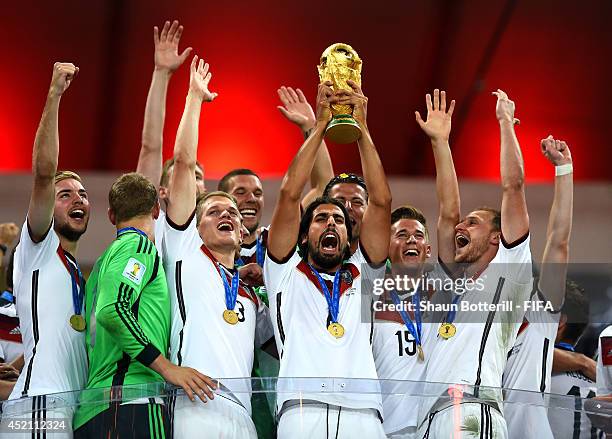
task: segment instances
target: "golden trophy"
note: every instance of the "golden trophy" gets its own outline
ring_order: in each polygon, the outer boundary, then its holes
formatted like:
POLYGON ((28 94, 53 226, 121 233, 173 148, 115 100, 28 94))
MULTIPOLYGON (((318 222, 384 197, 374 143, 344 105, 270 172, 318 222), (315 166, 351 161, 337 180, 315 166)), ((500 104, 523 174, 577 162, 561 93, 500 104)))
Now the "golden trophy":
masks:
MULTIPOLYGON (((342 43, 337 43, 330 46, 323 52, 318 67, 319 76, 321 82, 328 81, 332 81, 334 92, 340 89, 353 90, 346 82, 350 79, 361 87, 361 76, 362 62, 357 53, 350 45, 342 43)), ((335 143, 344 144, 355 142, 361 137, 361 129, 359 125, 352 115, 354 109, 349 105, 332 105, 331 110, 333 117, 326 129, 325 134, 325 138, 335 143)))

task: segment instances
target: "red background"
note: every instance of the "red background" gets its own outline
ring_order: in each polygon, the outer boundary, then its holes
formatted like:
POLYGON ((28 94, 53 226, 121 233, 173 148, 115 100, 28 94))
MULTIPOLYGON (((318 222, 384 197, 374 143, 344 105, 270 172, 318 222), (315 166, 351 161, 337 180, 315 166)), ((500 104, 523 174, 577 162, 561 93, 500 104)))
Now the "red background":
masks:
MULTIPOLYGON (((8 2, 3 7, 2 41, 3 66, 0 70, 3 103, 0 107, 0 172, 22 172, 30 169, 32 142, 42 108, 54 61, 74 62, 82 70, 62 101, 60 121, 60 167, 81 170, 134 170, 140 145, 143 112, 153 65, 152 26, 177 18, 185 27, 180 49, 189 45, 210 64, 214 76, 210 86, 220 97, 203 111, 199 155, 209 178, 217 178, 233 167, 249 167, 267 177, 281 177, 302 140, 299 132, 278 113, 276 89, 282 84, 302 88, 312 102, 318 81, 316 65, 323 49, 333 42, 351 43, 364 61, 363 86, 369 101, 369 125, 388 174, 433 176, 433 160, 428 142, 414 121, 414 109, 424 113, 424 94, 434 87, 445 88, 457 102, 451 141, 459 177, 497 180, 499 140, 491 91, 502 87, 517 104, 517 114, 522 122, 518 132, 525 157, 528 181, 552 180, 550 168, 539 153, 539 139, 551 133, 570 142, 578 180, 612 180, 607 161, 611 131, 612 32, 608 29, 612 10, 611 1, 430 1, 342 2, 336 1, 182 2, 109 0, 105 1, 8 2)), ((163 156, 170 157, 188 83, 188 65, 184 65, 174 76, 169 91, 163 156)), ((356 146, 332 146, 331 151, 336 171, 360 171, 356 146)))

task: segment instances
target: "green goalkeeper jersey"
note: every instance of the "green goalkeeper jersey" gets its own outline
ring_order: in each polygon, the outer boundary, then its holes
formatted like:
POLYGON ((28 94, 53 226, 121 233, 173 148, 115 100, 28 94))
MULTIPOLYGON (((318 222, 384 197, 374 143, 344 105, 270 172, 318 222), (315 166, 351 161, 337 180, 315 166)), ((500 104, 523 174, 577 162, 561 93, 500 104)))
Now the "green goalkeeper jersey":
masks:
POLYGON ((102 401, 111 397, 107 389, 112 386, 137 385, 138 389, 128 387, 112 395, 114 399, 131 400, 154 395, 163 380, 161 376, 148 367, 160 354, 167 355, 169 343, 170 321, 170 302, 164 269, 154 243, 133 228, 120 234, 97 261, 87 283, 84 308, 86 323, 86 336, 89 370, 86 388, 81 394, 80 405, 75 414, 74 429, 78 428, 110 406, 102 401))

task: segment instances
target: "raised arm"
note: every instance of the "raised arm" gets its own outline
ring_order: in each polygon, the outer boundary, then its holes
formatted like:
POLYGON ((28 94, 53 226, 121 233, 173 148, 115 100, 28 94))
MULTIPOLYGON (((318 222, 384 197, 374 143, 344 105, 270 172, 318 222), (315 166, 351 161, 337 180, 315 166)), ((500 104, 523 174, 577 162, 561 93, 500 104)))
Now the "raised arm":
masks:
POLYGON ((541 141, 542 152, 555 167, 556 172, 554 197, 549 217, 547 232, 547 239, 543 255, 541 271, 539 281, 539 289, 556 310, 560 309, 564 299, 566 278, 569 255, 569 241, 571 232, 573 211, 573 171, 571 154, 566 142, 549 137, 541 141))
POLYGON ((331 117, 330 103, 335 103, 336 99, 330 86, 332 82, 325 82, 318 87, 316 124, 311 133, 293 159, 282 181, 278 201, 275 207, 268 237, 268 252, 275 260, 283 260, 295 249, 298 237, 300 218, 300 201, 301 195, 310 175, 320 147, 322 143, 324 131, 331 117))
POLYGON ((207 89, 212 75, 209 71, 209 65, 202 60, 198 60, 197 54, 191 62, 190 71, 190 83, 183 115, 178 128, 174 152, 174 166, 171 178, 171 190, 169 196, 169 202, 167 210, 168 217, 175 223, 181 225, 186 223, 194 210, 196 202, 196 182, 194 176, 197 158, 198 136, 201 107, 203 102, 211 102, 217 97, 217 93, 212 93, 207 89))
POLYGON ((174 71, 180 67, 191 51, 191 47, 186 48, 179 56, 178 47, 183 29, 176 20, 171 23, 166 21, 160 35, 158 27, 154 26, 154 61, 155 65, 146 103, 142 136, 142 143, 137 167, 137 171, 147 177, 155 186, 159 185, 162 171, 163 133, 165 115, 166 97, 169 81, 174 71))
POLYGON ((415 112, 417 123, 430 139, 434 156, 436 171, 436 187, 439 206, 439 214, 437 228, 438 254, 441 261, 448 265, 454 263, 455 247, 455 226, 460 222, 460 197, 457 178, 449 143, 449 139, 451 128, 451 121, 456 101, 451 101, 447 113, 446 92, 434 89, 433 102, 430 94, 426 94, 427 120, 423 121, 418 111, 415 112))
POLYGON ((79 68, 70 63, 58 63, 54 64, 53 73, 51 82, 42 116, 35 137, 33 156, 33 167, 34 183, 28 210, 28 223, 32 240, 36 242, 40 241, 48 231, 52 221, 55 197, 55 189, 54 180, 57 169, 59 150, 58 117, 60 101, 63 94, 68 88, 74 78, 78 74, 79 68))
POLYGON ((508 97, 506 93, 499 89, 492 93, 497 97, 496 114, 500 127, 501 144, 500 159, 500 167, 501 183, 503 191, 501 209, 501 220, 502 236, 506 243, 512 243, 526 235, 529 230, 529 222, 524 189, 524 169, 523 160, 518 140, 515 133, 514 126, 520 122, 514 117, 515 105, 508 97))
MULTIPOLYGON (((313 110, 300 89, 293 90, 291 87, 282 87, 277 91, 283 105, 277 107, 282 114, 291 122, 298 125, 306 141, 315 126, 316 118, 313 110)), ((330 155, 324 140, 318 152, 310 177, 311 190, 303 197, 301 204, 305 209, 313 200, 322 195, 324 189, 327 184, 334 176, 333 168, 330 155)))
POLYGON ((360 155, 363 175, 369 192, 368 203, 363 216, 360 235, 360 245, 362 249, 368 256, 371 262, 376 264, 383 262, 387 259, 390 235, 391 194, 380 158, 372 139, 367 124, 367 105, 368 99, 363 93, 359 85, 352 81, 346 81, 352 89, 351 93, 342 89, 338 92, 340 105, 353 105, 353 116, 360 126, 362 134, 358 142, 358 147, 360 155))

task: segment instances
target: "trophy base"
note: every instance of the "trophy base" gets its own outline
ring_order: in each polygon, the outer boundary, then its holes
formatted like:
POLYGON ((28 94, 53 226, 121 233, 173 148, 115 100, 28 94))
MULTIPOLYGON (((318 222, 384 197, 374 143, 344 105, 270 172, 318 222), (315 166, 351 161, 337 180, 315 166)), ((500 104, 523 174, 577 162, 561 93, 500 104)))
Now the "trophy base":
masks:
POLYGON ((325 134, 325 138, 335 143, 344 144, 352 143, 358 140, 361 136, 361 129, 355 119, 351 115, 345 114, 341 114, 333 117, 326 129, 325 134))

